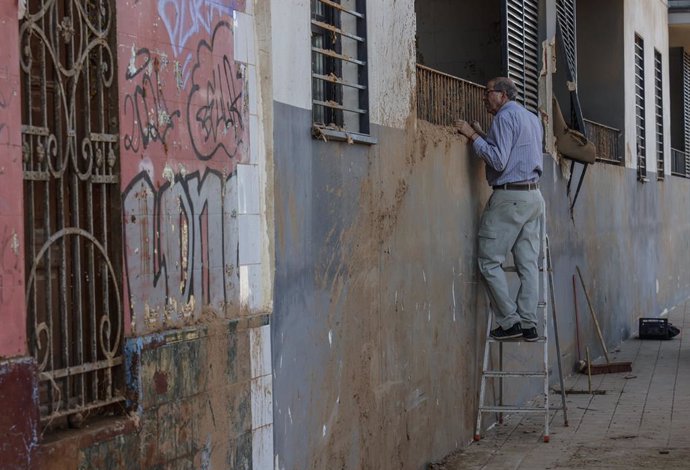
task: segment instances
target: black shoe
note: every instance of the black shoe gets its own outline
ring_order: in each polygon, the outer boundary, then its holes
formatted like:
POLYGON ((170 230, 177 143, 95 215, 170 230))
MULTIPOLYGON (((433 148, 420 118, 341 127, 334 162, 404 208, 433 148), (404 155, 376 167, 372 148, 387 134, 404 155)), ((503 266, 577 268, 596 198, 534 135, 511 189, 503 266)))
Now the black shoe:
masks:
POLYGON ((504 340, 509 339, 518 338, 522 336, 522 331, 521 327, 519 323, 515 323, 513 326, 505 330, 499 326, 497 329, 491 330, 490 335, 493 338, 497 340, 504 340))
POLYGON ((524 340, 530 342, 534 342, 538 340, 539 336, 535 327, 530 328, 522 329, 522 333, 523 337, 524 340))

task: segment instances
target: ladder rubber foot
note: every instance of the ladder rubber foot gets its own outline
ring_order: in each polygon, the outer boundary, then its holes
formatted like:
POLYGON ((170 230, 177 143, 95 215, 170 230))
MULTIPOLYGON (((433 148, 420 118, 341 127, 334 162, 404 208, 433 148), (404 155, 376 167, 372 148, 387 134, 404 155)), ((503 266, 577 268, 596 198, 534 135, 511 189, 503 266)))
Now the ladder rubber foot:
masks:
POLYGON ((474 441, 477 442, 475 441, 480 441, 481 437, 479 434, 475 434, 473 438, 474 441))
POLYGON ((543 439, 545 444, 550 442, 550 437, 547 435, 545 435, 543 439))

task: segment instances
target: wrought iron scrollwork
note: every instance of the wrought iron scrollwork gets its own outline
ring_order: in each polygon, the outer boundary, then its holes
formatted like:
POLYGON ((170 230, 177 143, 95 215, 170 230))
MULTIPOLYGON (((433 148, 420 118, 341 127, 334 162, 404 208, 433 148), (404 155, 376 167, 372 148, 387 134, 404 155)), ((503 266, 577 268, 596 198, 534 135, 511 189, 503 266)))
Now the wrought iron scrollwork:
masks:
POLYGON ((112 201, 119 201, 119 162, 117 112, 114 13, 114 0, 28 0, 20 27, 20 64, 22 75, 22 150, 26 227, 28 330, 32 354, 36 357, 39 368, 41 417, 46 422, 75 413, 98 409, 123 400, 118 381, 122 358, 123 321, 120 282, 120 207, 112 201))

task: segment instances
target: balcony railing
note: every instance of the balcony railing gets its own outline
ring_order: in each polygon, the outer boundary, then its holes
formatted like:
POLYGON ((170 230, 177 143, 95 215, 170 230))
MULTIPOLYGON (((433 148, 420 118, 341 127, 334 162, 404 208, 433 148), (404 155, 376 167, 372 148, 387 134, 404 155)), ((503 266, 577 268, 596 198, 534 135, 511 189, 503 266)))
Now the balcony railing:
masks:
POLYGON ((593 142, 596 148, 596 155, 598 160, 614 163, 622 163, 624 157, 619 150, 619 144, 620 130, 589 120, 585 119, 585 133, 588 139, 593 142))
POLYGON ((671 151, 671 173, 674 175, 687 177, 690 176, 688 169, 688 164, 690 160, 684 151, 672 148, 671 151))
POLYGON ((417 114, 418 118, 440 126, 452 126, 456 119, 463 119, 469 122, 478 121, 484 130, 488 130, 490 122, 490 116, 484 107, 483 100, 484 87, 475 83, 417 64, 417 114))

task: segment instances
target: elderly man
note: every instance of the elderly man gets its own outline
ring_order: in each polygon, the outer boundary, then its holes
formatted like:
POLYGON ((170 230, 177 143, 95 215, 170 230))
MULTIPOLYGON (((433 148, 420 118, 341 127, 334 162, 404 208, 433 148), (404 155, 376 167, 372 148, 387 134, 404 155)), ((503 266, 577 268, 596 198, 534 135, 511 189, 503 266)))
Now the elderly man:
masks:
POLYGON ((498 340, 522 337, 527 341, 536 341, 539 337, 537 331, 538 278, 539 274, 538 261, 540 246, 540 221, 544 211, 544 201, 538 186, 543 166, 542 142, 543 130, 538 117, 514 101, 517 95, 517 89, 511 78, 499 77, 489 81, 484 94, 485 107, 494 118, 486 136, 480 135, 481 131, 476 124, 474 128, 461 119, 456 122, 457 129, 471 141, 475 152, 486 164, 486 178, 493 191, 482 216, 478 237, 478 260, 479 268, 486 282, 498 326, 491 331, 491 336, 498 340), (521 284, 515 301, 511 296, 502 264, 511 250, 521 284))

